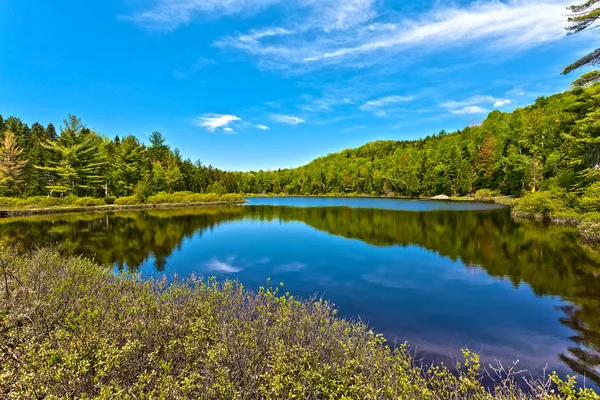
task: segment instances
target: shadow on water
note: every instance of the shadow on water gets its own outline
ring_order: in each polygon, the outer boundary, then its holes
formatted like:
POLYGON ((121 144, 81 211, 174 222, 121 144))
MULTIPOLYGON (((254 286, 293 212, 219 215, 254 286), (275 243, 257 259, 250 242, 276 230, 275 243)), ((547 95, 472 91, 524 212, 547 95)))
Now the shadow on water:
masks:
POLYGON ((466 265, 483 268, 490 276, 510 280, 516 289, 525 282, 539 296, 556 296, 569 303, 560 307, 560 323, 573 332, 568 349, 558 356, 570 368, 600 385, 600 256, 579 244, 575 228, 560 226, 549 226, 527 221, 513 221, 507 209, 468 211, 439 211, 413 212, 385 209, 334 207, 315 207, 305 208, 262 206, 256 205, 193 209, 155 210, 130 212, 57 215, 0 220, 0 237, 3 243, 24 248, 59 244, 66 254, 90 257, 105 265, 116 266, 121 270, 135 271, 142 265, 152 260, 157 271, 164 271, 169 256, 181 246, 183 241, 210 231, 225 223, 244 220, 286 222, 299 222, 332 235, 358 240, 373 246, 417 246, 466 265))

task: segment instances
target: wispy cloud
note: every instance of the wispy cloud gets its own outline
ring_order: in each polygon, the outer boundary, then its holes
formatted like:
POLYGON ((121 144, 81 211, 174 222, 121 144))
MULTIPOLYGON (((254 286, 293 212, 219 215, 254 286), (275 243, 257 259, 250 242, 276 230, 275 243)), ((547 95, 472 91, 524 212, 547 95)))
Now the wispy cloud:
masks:
POLYGON ((451 113, 460 115, 463 114, 484 114, 489 112, 489 111, 479 106, 466 106, 466 107, 458 109, 450 110, 451 113))
POLYGON ((240 14, 252 14, 257 13, 271 6, 278 5, 291 9, 290 14, 297 13, 305 15, 311 15, 313 23, 326 30, 346 29, 351 26, 365 22, 374 17, 376 13, 373 7, 375 0, 293 0, 289 1, 283 0, 155 0, 150 8, 130 16, 124 17, 151 29, 171 30, 190 22, 195 18, 212 18, 229 15, 240 14))
POLYGON ((227 15, 231 15, 241 13, 254 13, 279 2, 281 0, 175 0, 154 0, 150 8, 130 16, 123 17, 150 29, 167 30, 171 30, 188 23, 195 17, 202 16, 211 18, 227 15))
POLYGON ((415 98, 412 96, 405 96, 391 95, 393 96, 388 96, 380 98, 375 100, 371 100, 366 102, 360 106, 360 110, 367 111, 378 109, 385 106, 412 101, 415 98))
POLYGON ((294 29, 280 28, 268 28, 263 35, 258 31, 226 37, 214 42, 217 46, 235 48, 256 56, 262 66, 285 68, 315 67, 324 65, 357 63, 363 65, 390 61, 386 54, 400 55, 427 52, 438 52, 453 48, 465 47, 476 42, 480 52, 486 50, 526 49, 543 43, 557 40, 565 36, 565 21, 564 10, 571 0, 517 0, 509 2, 495 1, 477 2, 465 7, 449 6, 439 6, 417 19, 405 19, 389 13, 381 18, 375 7, 375 2, 368 0, 336 1, 306 0, 312 5, 320 4, 318 24, 304 15, 300 15, 303 20, 310 20, 310 24, 297 21, 293 24, 294 29), (365 54, 377 52, 378 56, 368 59, 364 58, 365 54))
POLYGON ((265 131, 271 129, 268 126, 260 124, 254 125, 257 126, 255 127, 261 130, 265 131))
POLYGON ((205 114, 195 119, 195 124, 200 127, 204 128, 211 132, 214 132, 218 130, 221 130, 227 133, 232 133, 233 129, 229 126, 233 123, 237 121, 241 121, 241 118, 234 115, 220 114, 216 114, 208 113, 210 114, 205 114))
POLYGON ((488 95, 475 95, 464 100, 458 101, 447 101, 441 104, 442 107, 447 109, 451 114, 482 114, 487 113, 490 111, 482 106, 487 105, 493 105, 494 108, 498 108, 512 103, 510 99, 501 99, 488 95))
POLYGON ((494 107, 501 107, 507 105, 511 103, 511 101, 510 99, 506 99, 504 100, 499 100, 494 103, 494 107))
POLYGON ((272 120, 281 123, 291 125, 296 125, 305 123, 306 121, 303 119, 295 116, 279 114, 272 114, 271 117, 272 120))
POLYGON ((202 58, 198 58, 191 67, 184 70, 180 69, 173 70, 173 76, 177 79, 188 79, 189 77, 194 75, 204 68, 216 64, 216 61, 212 59, 202 58))

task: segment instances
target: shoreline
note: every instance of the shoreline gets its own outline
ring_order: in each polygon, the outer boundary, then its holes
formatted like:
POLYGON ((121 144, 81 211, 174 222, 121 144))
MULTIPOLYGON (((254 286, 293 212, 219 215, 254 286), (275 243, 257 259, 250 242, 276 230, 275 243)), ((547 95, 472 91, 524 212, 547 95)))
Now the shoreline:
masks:
MULTIPOLYGON (((359 198, 382 199, 410 200, 433 201, 468 201, 509 205, 507 203, 495 201, 498 199, 508 198, 504 196, 496 198, 484 198, 480 199, 475 197, 464 196, 458 197, 453 197, 441 195, 430 197, 393 196, 381 195, 353 194, 355 195, 286 195, 249 194, 244 196, 246 198, 300 198, 304 197, 309 198, 359 198)), ((515 199, 510 197, 507 199, 515 199)))
POLYGON ((77 206, 36 208, 26 209, 28 208, 0 209, 0 218, 7 218, 19 216, 27 216, 74 213, 95 212, 105 212, 129 210, 163 209, 176 208, 191 208, 215 206, 240 205, 244 204, 248 201, 238 202, 234 202, 218 201, 216 202, 174 203, 152 204, 146 204, 142 203, 133 205, 113 205, 91 206, 77 206))
POLYGON ((144 203, 129 205, 118 205, 114 204, 93 206, 61 206, 38 208, 8 208, 0 209, 0 219, 23 216, 95 212, 99 213, 130 210, 139 210, 206 207, 234 205, 241 205, 247 203, 247 199, 258 198, 359 198, 405 200, 460 202, 474 202, 498 204, 510 209, 511 217, 516 220, 529 220, 558 225, 569 225, 578 228, 581 240, 589 245, 600 246, 600 223, 590 219, 583 215, 554 216, 538 215, 533 215, 521 212, 516 209, 520 198, 501 196, 491 198, 461 197, 451 197, 443 195, 428 197, 384 196, 362 195, 274 195, 263 195, 253 194, 244 196, 244 201, 229 202, 225 201, 178 203, 144 203))

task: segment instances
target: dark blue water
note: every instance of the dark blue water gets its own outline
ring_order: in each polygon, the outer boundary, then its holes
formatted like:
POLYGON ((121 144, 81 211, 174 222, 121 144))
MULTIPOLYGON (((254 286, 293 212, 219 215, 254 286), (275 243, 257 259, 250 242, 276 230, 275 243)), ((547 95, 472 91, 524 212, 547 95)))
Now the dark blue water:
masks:
POLYGON ((362 320, 391 341, 406 342, 425 360, 448 360, 460 356, 460 350, 467 347, 480 353, 484 363, 519 361, 519 366, 538 375, 545 366, 564 374, 578 371, 600 382, 598 364, 589 362, 600 348, 600 275, 600 258, 581 245, 573 228, 514 221, 508 210, 488 203, 349 198, 251 198, 248 205, 190 210, 155 210, 138 212, 21 218, 0 223, 0 239, 29 246, 61 242, 68 253, 88 255, 107 265, 116 265, 121 270, 141 271, 144 276, 196 275, 238 279, 248 288, 257 289, 271 279, 273 286, 284 282, 284 290, 303 298, 317 296, 334 302, 342 317, 362 320))

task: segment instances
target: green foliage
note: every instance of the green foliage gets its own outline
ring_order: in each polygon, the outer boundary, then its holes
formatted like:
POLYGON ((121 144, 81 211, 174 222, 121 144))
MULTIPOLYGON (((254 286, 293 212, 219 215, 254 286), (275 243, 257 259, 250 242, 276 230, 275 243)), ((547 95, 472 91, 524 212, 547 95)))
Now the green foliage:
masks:
POLYGON ((136 196, 128 196, 126 197, 121 197, 116 199, 114 203, 116 205, 133 205, 140 204, 139 198, 136 196))
MULTIPOLYGON (((273 195, 318 195, 337 196, 356 195, 430 197, 438 195, 463 196, 478 193, 477 198, 487 199, 487 191, 499 196, 518 196, 528 192, 565 190, 569 194, 563 208, 552 193, 525 200, 522 212, 540 210, 546 215, 596 210, 594 194, 579 202, 573 200, 571 194, 582 194, 600 180, 600 83, 547 97, 540 97, 533 105, 507 113, 493 111, 481 124, 450 133, 443 131, 420 140, 408 141, 376 141, 354 149, 349 149, 322 157, 298 168, 268 171, 230 172, 204 165, 199 161, 183 160, 178 149, 171 149, 160 132, 152 132, 148 147, 132 136, 105 138, 90 130, 75 116, 68 118, 58 136, 52 124, 46 128, 36 123, 30 128, 17 118, 9 117, 0 124, 0 135, 13 131, 20 146, 22 161, 29 160, 22 170, 20 189, 28 196, 46 195, 50 192, 95 197, 127 197, 135 194, 138 203, 147 202, 149 198, 162 192, 173 194, 184 191, 221 196, 230 193, 273 195)), ((165 203, 169 198, 161 195, 151 202, 165 203)))
POLYGON ((476 199, 481 200, 492 200, 494 196, 493 195, 492 191, 488 189, 479 189, 481 190, 477 190, 474 196, 476 199))
MULTIPOLYGON (((580 4, 567 7, 571 13, 568 18, 569 24, 566 28, 570 35, 596 28, 598 19, 600 15, 598 10, 599 0, 587 0, 580 4)), ((600 62, 600 49, 596 49, 563 69, 562 74, 565 75, 586 66, 597 66, 600 62)), ((579 87, 588 85, 599 80, 600 78, 598 71, 592 71, 584 74, 578 79, 572 83, 574 87, 579 87)))
POLYGON ((98 198, 87 197, 83 197, 81 198, 77 198, 72 204, 76 206, 90 207, 95 206, 101 206, 106 204, 104 199, 98 198))
POLYGON ((4 138, 0 152, 0 185, 5 185, 9 194, 12 194, 16 186, 22 182, 21 176, 24 168, 28 161, 19 159, 23 151, 19 147, 13 132, 9 130, 4 134, 4 138))
POLYGON ((186 282, 144 281, 135 276, 114 276, 111 271, 81 258, 64 258, 50 250, 40 250, 23 257, 9 250, 3 250, 0 256, 0 291, 0 392, 9 398, 121 398, 283 399, 294 398, 357 399, 570 399, 598 400, 598 396, 591 390, 577 390, 573 379, 562 380, 553 374, 552 380, 557 387, 556 394, 547 381, 531 381, 532 390, 524 393, 509 375, 490 391, 481 384, 483 373, 477 356, 466 349, 457 376, 443 366, 421 366, 412 359, 405 345, 392 350, 382 337, 363 324, 338 318, 331 304, 322 300, 300 301, 289 294, 280 294, 278 288, 262 287, 258 293, 249 292, 236 282, 192 279, 186 282))
POLYGON ((170 204, 185 203, 189 204, 198 203, 227 202, 232 203, 245 201, 243 195, 231 194, 218 195, 214 193, 200 194, 195 194, 188 192, 165 193, 163 192, 149 197, 146 201, 150 204, 170 204))
POLYGON ((68 119, 63 121, 65 125, 62 129, 60 136, 56 141, 48 141, 42 145, 55 154, 57 161, 51 161, 52 166, 35 166, 38 168, 54 175, 55 179, 46 187, 50 190, 58 193, 79 194, 90 195, 90 190, 100 185, 104 181, 99 169, 105 164, 104 153, 101 149, 103 142, 101 138, 85 127, 75 115, 70 115, 68 119))
POLYGON ((87 197, 78 197, 70 195, 72 196, 57 197, 45 196, 35 196, 22 199, 21 198, 5 197, 0 197, 0 207, 7 208, 39 208, 62 207, 87 207, 104 205, 105 203, 103 199, 87 197))
POLYGON ((115 204, 115 202, 116 198, 114 197, 106 197, 105 199, 104 197, 104 202, 106 205, 110 205, 115 204))
POLYGON ((543 218, 547 219, 565 212, 569 209, 565 202, 565 197, 566 193, 564 190, 557 189, 550 191, 541 191, 529 194, 523 197, 519 202, 515 210, 517 213, 521 213, 527 216, 540 216, 543 218))
POLYGON ((580 205, 581 209, 585 211, 592 212, 600 211, 600 182, 597 182, 584 189, 582 195, 580 199, 580 205))
POLYGON ((579 231, 582 238, 585 242, 592 244, 596 244, 600 243, 600 213, 589 213, 583 219, 578 226, 579 231))

